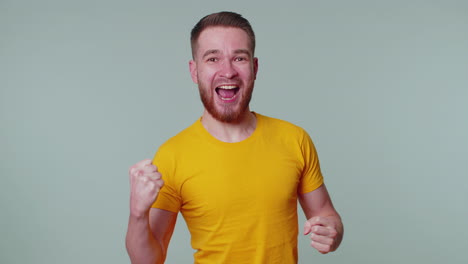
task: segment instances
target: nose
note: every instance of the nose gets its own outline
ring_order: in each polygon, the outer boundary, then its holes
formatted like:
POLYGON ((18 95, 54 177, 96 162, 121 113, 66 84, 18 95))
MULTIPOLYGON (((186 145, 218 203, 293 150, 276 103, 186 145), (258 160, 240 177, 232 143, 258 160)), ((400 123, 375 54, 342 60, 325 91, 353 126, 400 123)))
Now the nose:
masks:
POLYGON ((230 79, 238 75, 237 71, 233 65, 231 61, 227 61, 222 64, 221 72, 221 76, 226 78, 230 79))

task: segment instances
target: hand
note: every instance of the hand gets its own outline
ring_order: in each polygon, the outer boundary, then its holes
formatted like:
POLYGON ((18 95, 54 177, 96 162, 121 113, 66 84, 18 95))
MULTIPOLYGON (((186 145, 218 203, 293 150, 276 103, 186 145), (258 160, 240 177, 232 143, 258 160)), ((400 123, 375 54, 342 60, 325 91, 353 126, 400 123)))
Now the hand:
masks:
POLYGON ((320 253, 325 254, 333 251, 337 248, 338 244, 337 237, 338 233, 337 228, 335 222, 326 217, 318 216, 311 218, 305 222, 304 229, 304 235, 310 234, 311 242, 311 246, 318 250, 320 253))
POLYGON ((141 217, 148 213, 152 205, 156 199, 160 190, 163 186, 165 182, 161 179, 161 175, 158 171, 156 166, 152 165, 150 159, 145 159, 132 166, 129 171, 131 192, 130 195, 130 214, 137 217, 141 217))

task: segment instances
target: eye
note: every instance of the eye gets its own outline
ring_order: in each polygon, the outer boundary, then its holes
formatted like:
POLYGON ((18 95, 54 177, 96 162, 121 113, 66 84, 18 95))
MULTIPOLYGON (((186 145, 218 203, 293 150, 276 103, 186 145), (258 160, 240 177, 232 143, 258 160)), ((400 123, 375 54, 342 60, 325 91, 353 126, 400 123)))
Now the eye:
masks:
POLYGON ((242 61, 246 61, 247 59, 243 57, 237 57, 236 56, 235 61, 241 62, 242 61))
POLYGON ((208 58, 207 61, 210 62, 214 62, 218 61, 218 59, 214 57, 210 57, 212 58, 208 58))

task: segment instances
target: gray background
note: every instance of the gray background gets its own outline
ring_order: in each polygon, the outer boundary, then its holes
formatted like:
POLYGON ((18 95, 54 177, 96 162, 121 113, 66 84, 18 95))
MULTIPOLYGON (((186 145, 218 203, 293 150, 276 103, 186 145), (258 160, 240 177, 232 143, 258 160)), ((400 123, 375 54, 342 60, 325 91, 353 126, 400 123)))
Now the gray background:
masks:
MULTIPOLYGON (((129 186, 127 173, 130 165, 144 158, 151 158, 161 143, 193 122, 202 114, 196 86, 192 83, 188 72, 189 48, 189 32, 196 21, 206 14, 223 10, 238 11, 249 19, 257 33, 259 72, 251 108, 260 113, 288 120, 308 130, 317 147, 326 181, 335 204, 344 219, 346 234, 341 248, 337 252, 323 256, 308 247, 307 237, 300 237, 300 263, 466 263, 467 209, 468 163, 468 1, 304 1, 300 2, 202 1, 184 2, 148 1, 26 1, 0 0, 0 213, 0 263, 129 263, 124 244, 128 213, 129 186)), ((167 263, 192 263, 192 252, 184 220, 180 217, 171 243, 167 263)))

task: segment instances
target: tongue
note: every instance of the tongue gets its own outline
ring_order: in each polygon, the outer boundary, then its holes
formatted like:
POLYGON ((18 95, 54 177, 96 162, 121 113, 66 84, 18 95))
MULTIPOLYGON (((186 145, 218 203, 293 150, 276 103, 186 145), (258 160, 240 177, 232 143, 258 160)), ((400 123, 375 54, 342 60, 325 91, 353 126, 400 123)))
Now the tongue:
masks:
POLYGON ((235 89, 218 89, 218 93, 221 97, 226 98, 232 98, 235 94, 235 89))

